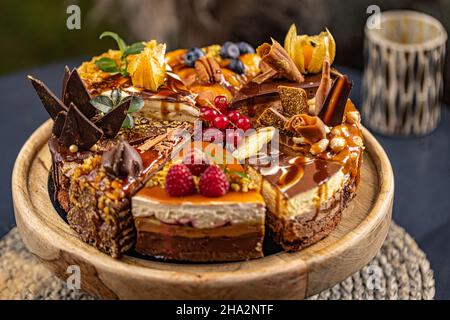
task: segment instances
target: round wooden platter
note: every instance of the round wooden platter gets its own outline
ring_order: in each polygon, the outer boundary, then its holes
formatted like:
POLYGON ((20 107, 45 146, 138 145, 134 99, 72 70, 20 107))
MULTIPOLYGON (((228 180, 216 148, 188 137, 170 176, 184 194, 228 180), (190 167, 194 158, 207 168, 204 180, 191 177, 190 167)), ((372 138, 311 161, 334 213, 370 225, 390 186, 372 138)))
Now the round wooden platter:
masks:
POLYGON ((127 256, 117 260, 82 242, 55 210, 49 196, 47 184, 51 160, 47 145, 47 141, 51 133, 52 121, 46 121, 25 143, 16 161, 12 178, 12 188, 16 222, 23 240, 28 249, 56 274, 63 279, 69 277, 68 266, 78 265, 81 272, 81 288, 101 298, 128 299, 301 299, 319 292, 343 280, 364 266, 375 256, 385 239, 390 225, 394 190, 394 183, 391 165, 383 149, 371 134, 364 129, 366 149, 362 169, 361 180, 356 196, 344 212, 342 222, 329 236, 312 246, 296 253, 281 252, 259 259, 241 262, 204 264, 185 264, 146 260, 127 256))

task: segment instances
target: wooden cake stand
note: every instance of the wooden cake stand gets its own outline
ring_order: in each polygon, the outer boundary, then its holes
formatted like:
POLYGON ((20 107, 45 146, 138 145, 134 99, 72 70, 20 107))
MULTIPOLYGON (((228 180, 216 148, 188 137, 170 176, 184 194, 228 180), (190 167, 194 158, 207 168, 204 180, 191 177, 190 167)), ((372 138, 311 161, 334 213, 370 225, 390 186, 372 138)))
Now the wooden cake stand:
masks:
POLYGON ((47 141, 51 133, 52 121, 49 120, 36 130, 23 147, 16 161, 12 178, 12 191, 17 227, 26 246, 36 257, 62 279, 69 278, 68 266, 78 265, 81 272, 81 288, 101 298, 116 299, 301 299, 317 293, 343 280, 364 266, 375 256, 385 239, 390 225, 394 190, 393 172, 388 157, 377 141, 367 130, 363 129, 366 147, 361 175, 361 180, 356 196, 344 213, 340 224, 329 236, 316 244, 296 253, 281 252, 259 259, 241 262, 201 264, 185 264, 148 260, 127 256, 117 260, 82 242, 56 211, 49 196, 47 184, 51 162, 47 141))

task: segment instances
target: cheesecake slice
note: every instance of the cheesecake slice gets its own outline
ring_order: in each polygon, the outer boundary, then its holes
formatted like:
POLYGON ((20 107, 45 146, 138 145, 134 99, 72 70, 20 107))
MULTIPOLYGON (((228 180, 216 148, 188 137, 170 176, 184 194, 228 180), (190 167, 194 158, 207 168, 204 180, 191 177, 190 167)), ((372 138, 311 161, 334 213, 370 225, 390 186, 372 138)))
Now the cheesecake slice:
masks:
POLYGON ((346 111, 346 119, 343 124, 335 127, 327 136, 326 142, 327 148, 320 153, 315 155, 311 154, 312 150, 303 145, 295 145, 291 138, 285 141, 278 162, 263 165, 253 164, 248 167, 248 171, 253 180, 259 185, 267 207, 267 223, 273 232, 274 239, 287 250, 297 251, 322 239, 330 233, 341 220, 342 212, 356 193, 363 153, 362 135, 360 130, 359 115, 352 103, 348 101, 346 111))
POLYGON ((263 198, 257 191, 241 192, 231 191, 219 198, 209 198, 196 194, 180 198, 170 197, 162 187, 145 187, 132 198, 133 215, 137 232, 136 250, 143 254, 177 260, 204 262, 209 261, 235 261, 263 257, 262 244, 264 236, 265 206, 263 198))

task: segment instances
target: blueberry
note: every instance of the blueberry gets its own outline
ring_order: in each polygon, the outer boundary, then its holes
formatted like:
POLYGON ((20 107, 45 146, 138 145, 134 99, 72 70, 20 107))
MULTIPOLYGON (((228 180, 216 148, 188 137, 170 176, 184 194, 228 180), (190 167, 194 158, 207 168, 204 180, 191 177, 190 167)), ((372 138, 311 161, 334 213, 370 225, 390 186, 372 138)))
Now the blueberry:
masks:
POLYGON ((195 48, 190 48, 186 54, 184 56, 184 62, 187 67, 194 67, 196 60, 203 56, 204 56, 204 51, 199 48, 193 47, 195 48))
POLYGON ((238 45, 239 50, 241 55, 251 53, 255 53, 255 49, 249 44, 246 42, 239 42, 238 45))
POLYGON ((222 46, 220 52, 221 57, 225 59, 235 59, 239 57, 240 53, 239 48, 235 43, 231 42, 225 42, 222 46))
POLYGON ((229 64, 228 67, 229 69, 238 74, 243 74, 245 69, 244 70, 244 65, 240 59, 232 59, 229 64))

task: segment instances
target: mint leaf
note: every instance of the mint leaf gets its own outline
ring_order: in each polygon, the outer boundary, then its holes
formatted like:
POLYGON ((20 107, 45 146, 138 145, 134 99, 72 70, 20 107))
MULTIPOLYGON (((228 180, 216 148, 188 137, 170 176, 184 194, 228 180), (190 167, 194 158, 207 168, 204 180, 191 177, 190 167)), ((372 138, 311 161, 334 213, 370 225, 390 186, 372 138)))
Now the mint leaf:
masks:
POLYGON ((106 113, 110 111, 113 105, 113 103, 111 99, 108 96, 100 95, 91 100, 90 102, 95 108, 104 113, 106 113))
POLYGON ((103 57, 95 61, 95 63, 102 71, 110 73, 115 73, 119 72, 119 69, 117 63, 112 59, 105 57, 103 57))
POLYGON ((110 99, 111 101, 113 106, 114 106, 118 105, 121 101, 122 100, 122 96, 120 91, 116 89, 111 90, 110 99))
POLYGON ((131 96, 131 101, 130 106, 128 110, 128 113, 134 113, 140 111, 144 105, 144 101, 143 99, 139 97, 133 96, 132 98, 131 96))
POLYGON ((142 42, 137 42, 132 44, 125 49, 124 54, 126 56, 133 54, 137 54, 143 51, 145 47, 145 44, 142 42))
POLYGON ((134 121, 133 117, 129 114, 127 114, 126 119, 125 117, 124 121, 122 125, 122 128, 126 128, 129 129, 134 127, 134 121))
POLYGON ((113 38, 116 42, 122 55, 123 55, 127 47, 127 46, 123 39, 117 34, 113 32, 107 31, 106 31, 102 33, 99 38, 101 39, 105 37, 109 37, 113 38))

